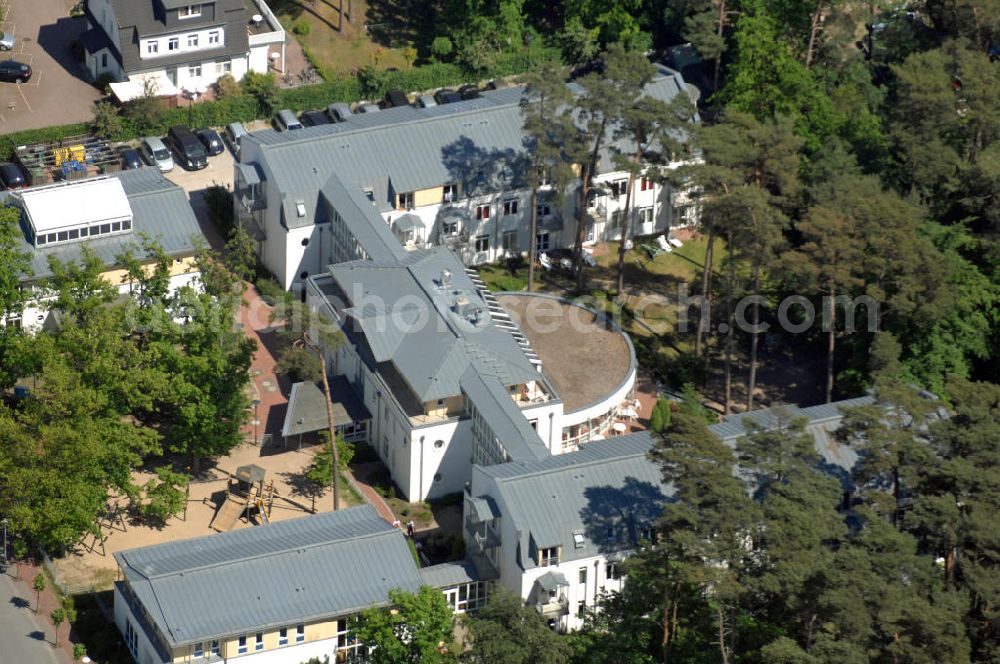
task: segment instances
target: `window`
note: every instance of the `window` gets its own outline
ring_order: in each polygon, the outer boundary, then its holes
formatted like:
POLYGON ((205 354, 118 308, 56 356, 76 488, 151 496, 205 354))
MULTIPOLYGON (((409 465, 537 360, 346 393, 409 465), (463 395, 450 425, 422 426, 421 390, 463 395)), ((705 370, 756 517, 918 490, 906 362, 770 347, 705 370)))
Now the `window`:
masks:
POLYGON ((458 198, 458 184, 446 184, 443 188, 443 202, 455 202, 458 198))
POLYGON ((193 657, 197 658, 201 658, 204 656, 204 652, 203 643, 199 642, 193 645, 193 657))
POLYGON ((519 209, 519 203, 518 199, 508 199, 503 202, 503 215, 505 216, 514 215, 518 213, 519 209))
POLYGON ((201 16, 201 4, 189 5, 180 7, 178 13, 179 18, 183 19, 201 16))
POLYGON ((624 210, 622 209, 612 211, 610 223, 611 223, 611 228, 616 230, 621 228, 624 218, 624 210))
POLYGON ((121 223, 119 222, 113 222, 112 225, 112 232, 120 232, 121 230, 121 223))
POLYGON ((546 217, 551 214, 551 210, 549 204, 545 203, 536 205, 536 215, 540 218, 546 217))
POLYGON ((489 235, 480 235, 475 238, 475 247, 477 252, 485 252, 489 250, 489 235))
POLYGON ((608 561, 605 566, 605 575, 607 579, 616 580, 621 578, 621 574, 620 571, 614 562, 608 561))
POLYGON ((299 643, 303 642, 305 637, 304 632, 304 624, 297 624, 296 627, 296 635, 295 642, 299 643))
POLYGON ((79 233, 81 232, 77 229, 73 229, 68 232, 68 239, 70 240, 74 240, 79 238, 79 233))
POLYGON ((559 559, 559 547, 550 547, 552 548, 539 549, 538 556, 538 563, 540 567, 558 565, 559 559))
POLYGON ((220 645, 218 640, 212 640, 211 647, 210 651, 212 656, 218 657, 220 654, 220 645))
POLYGON ((510 253, 515 253, 518 251, 517 236, 517 231, 505 231, 502 236, 502 247, 505 252, 510 253))
POLYGON ((578 582, 585 585, 587 582, 587 567, 582 567, 578 569, 578 582))
POLYGON ((573 533, 574 543, 574 547, 578 549, 585 547, 585 540, 583 534, 579 532, 573 533))
POLYGON ((127 644, 130 651, 134 657, 138 657, 138 647, 136 627, 129 620, 126 624, 126 630, 125 635, 127 644))
POLYGON ((231 73, 232 69, 232 64, 230 60, 215 62, 215 69, 217 74, 221 75, 227 73, 231 73))
POLYGON ((646 177, 642 177, 640 181, 640 190, 645 191, 652 190, 654 187, 652 180, 646 177))
POLYGON ((199 34, 188 34, 187 37, 187 47, 197 47, 199 43, 199 34))
POLYGON ((644 224, 649 224, 653 223, 654 219, 653 214, 653 209, 650 205, 649 207, 644 207, 639 209, 638 214, 638 219, 639 223, 644 224))
POLYGON ((367 199, 374 204, 375 201, 374 196, 374 191, 371 189, 366 189, 365 188, 364 193, 367 199))
POLYGON ((397 209, 412 209, 414 206, 414 192, 406 192, 398 194, 397 199, 397 209))
POLYGON ((548 231, 543 231, 536 234, 536 251, 539 252, 548 250, 550 246, 550 239, 548 231))
POLYGON ((296 201, 296 212, 298 218, 304 218, 306 215, 306 207, 304 201, 296 201))
POLYGON ((613 198, 618 198, 626 194, 628 181, 626 179, 620 179, 612 182, 610 187, 613 198))
POLYGON ((241 635, 238 639, 238 643, 237 654, 247 654, 248 651, 247 646, 247 635, 241 635))
POLYGON ((157 54, 159 44, 157 40, 147 42, 147 54, 157 54))
POLYGON ((220 32, 216 30, 208 32, 208 44, 220 44, 220 32))
POLYGON ((475 214, 477 220, 488 220, 490 217, 490 204, 484 204, 476 206, 475 214))
POLYGON ((41 246, 46 244, 47 242, 47 237, 44 235, 40 235, 36 237, 36 246, 41 246))
POLYGON ((650 542, 654 542, 654 533, 652 528, 647 526, 639 528, 637 534, 637 539, 640 541, 650 542))
POLYGON ((586 606, 586 600, 580 600, 577 604, 577 612, 576 614, 578 618, 582 618, 585 616, 586 606))
MULTIPOLYGON (((131 220, 124 220, 122 223, 122 230, 125 231, 131 230, 132 224, 131 220)), ((85 235, 84 234, 81 230, 81 236, 85 235)))
POLYGON ((107 234, 111 232, 111 225, 109 224, 101 224, 100 227, 100 234, 103 234, 101 235, 107 234))
POLYGON ((105 69, 108 65, 108 55, 106 52, 101 54, 101 67, 105 69))
POLYGON ((255 651, 263 650, 264 645, 263 644, 263 636, 262 632, 258 632, 255 636, 255 651))
POLYGON ((68 232, 66 231, 62 231, 57 234, 57 241, 62 242, 64 242, 68 240, 68 232))
POLYGON ((459 225, 457 220, 451 220, 442 222, 442 234, 446 236, 456 235, 459 229, 459 225))
POLYGON ((168 51, 174 51, 179 49, 179 37, 172 37, 168 39, 168 51))
POLYGON ((195 65, 190 65, 188 68, 188 74, 190 78, 200 78, 202 75, 202 64, 197 64, 195 65))
POLYGON ((612 527, 608 527, 606 530, 606 542, 613 542, 617 540, 615 529, 612 527))

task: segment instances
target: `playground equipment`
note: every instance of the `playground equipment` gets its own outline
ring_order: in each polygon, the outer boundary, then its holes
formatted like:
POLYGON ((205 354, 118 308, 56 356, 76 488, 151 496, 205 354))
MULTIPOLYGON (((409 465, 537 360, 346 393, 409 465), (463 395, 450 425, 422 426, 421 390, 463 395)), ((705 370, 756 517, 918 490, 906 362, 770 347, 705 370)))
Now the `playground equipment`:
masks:
POLYGON ((269 524, 275 493, 273 480, 265 485, 265 470, 257 465, 251 464, 239 467, 234 475, 230 476, 225 500, 213 518, 210 527, 219 532, 226 532, 232 529, 238 519, 245 515, 248 521, 254 512, 259 515, 263 524, 269 524))

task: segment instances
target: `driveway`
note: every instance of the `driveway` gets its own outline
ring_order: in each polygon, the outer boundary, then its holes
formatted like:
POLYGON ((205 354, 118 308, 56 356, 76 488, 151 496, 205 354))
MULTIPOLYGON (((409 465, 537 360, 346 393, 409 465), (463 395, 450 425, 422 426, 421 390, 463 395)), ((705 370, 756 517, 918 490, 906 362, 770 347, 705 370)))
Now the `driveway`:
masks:
POLYGON ((32 79, 27 84, 0 83, 0 134, 30 129, 88 121, 92 116, 92 103, 101 97, 100 92, 85 80, 83 66, 73 58, 69 45, 86 30, 86 20, 82 17, 72 18, 68 16, 71 0, 8 0, 6 7, 6 15, 1 30, 16 35, 18 42, 13 50, 2 54, 0 58, 17 60, 30 65, 33 71, 32 79))
POLYGON ((212 186, 222 186, 232 193, 234 176, 234 162, 228 147, 222 154, 208 158, 208 166, 204 169, 193 171, 186 171, 176 164, 172 171, 166 174, 166 178, 178 185, 185 190, 203 232, 211 248, 221 250, 225 242, 225 238, 221 238, 213 225, 209 220, 204 198, 205 191, 212 186))

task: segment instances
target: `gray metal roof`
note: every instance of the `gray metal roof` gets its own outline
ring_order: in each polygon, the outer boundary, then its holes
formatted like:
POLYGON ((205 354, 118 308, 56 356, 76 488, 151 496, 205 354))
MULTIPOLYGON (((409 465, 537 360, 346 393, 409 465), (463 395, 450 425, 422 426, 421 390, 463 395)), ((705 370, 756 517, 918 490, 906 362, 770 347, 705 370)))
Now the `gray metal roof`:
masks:
POLYGON ((427 250, 407 252, 390 261, 353 261, 330 266, 329 271, 337 287, 336 297, 326 288, 327 300, 342 319, 349 335, 363 344, 366 357, 376 364, 388 363, 419 403, 461 394, 460 381, 469 365, 495 377, 506 386, 542 378, 509 332, 495 326, 488 317, 486 302, 456 256, 443 246, 427 250), (458 310, 459 298, 465 298, 473 308, 478 306, 483 316, 479 323, 470 322, 458 310), (440 284, 443 272, 451 273, 447 286, 440 284))
POLYGON ((481 580, 472 561, 462 560, 460 561, 448 562, 420 569, 420 575, 425 585, 442 589, 462 584, 475 582, 481 580))
MULTIPOLYGON (((257 131, 244 138, 261 144, 261 159, 266 162, 280 191, 291 197, 308 197, 322 187, 333 173, 347 185, 372 190, 377 208, 384 213, 393 210, 392 194, 439 186, 451 182, 463 183, 463 192, 480 188, 493 191, 517 185, 525 164, 525 141, 521 103, 523 88, 513 87, 482 92, 479 98, 426 108, 396 107, 372 114, 357 114, 340 123, 307 128, 295 132, 257 131)), ((646 93, 653 98, 670 100, 685 89, 679 74, 660 65, 654 81, 647 86, 646 93)), ((610 165, 610 152, 602 156, 602 164, 610 165)))
POLYGON ((370 505, 199 538, 118 552, 114 555, 134 593, 172 647, 205 640, 353 613, 364 608, 386 604, 388 591, 395 588, 414 592, 423 581, 402 532, 384 521, 370 505))
POLYGON ((479 412, 502 446, 511 460, 524 459, 530 460, 543 459, 550 456, 548 448, 514 402, 506 386, 494 376, 482 374, 479 370, 470 366, 463 374, 460 380, 461 389, 468 399, 479 412))
MULTIPOLYGON (((348 186, 334 175, 330 175, 325 181, 319 193, 320 199, 316 214, 316 222, 331 221, 334 210, 364 250, 368 257, 376 261, 387 261, 403 257, 407 252, 389 229, 375 207, 358 186, 348 186)), ((303 193, 302 198, 309 207, 316 198, 303 193)), ((295 216, 286 212, 286 219, 296 220, 295 216)))
MULTIPOLYGON (((93 251, 109 268, 117 264, 116 256, 130 248, 138 255, 140 251, 141 233, 158 242, 168 256, 177 257, 194 255, 197 238, 205 240, 185 192, 167 179, 154 167, 123 171, 114 175, 121 183, 133 213, 133 232, 37 248, 29 242, 26 228, 21 250, 30 254, 35 279, 51 276, 48 261, 50 255, 65 263, 79 261, 84 245, 93 251)), ((0 192, 0 204, 8 203, 20 206, 18 191, 0 192)))
POLYGON ((814 438, 816 452, 821 456, 821 469, 840 480, 846 490, 853 486, 851 473, 858 459, 858 452, 854 447, 841 443, 834 434, 842 421, 844 409, 874 404, 875 400, 871 395, 841 401, 802 408, 797 406, 785 405, 727 416, 723 421, 709 426, 709 430, 729 446, 734 447, 739 439, 756 429, 773 429, 799 419, 805 420, 805 430, 814 438))
MULTIPOLYGON (((282 431, 283 437, 328 430, 328 418, 325 395, 317 384, 309 382, 299 382, 292 385, 282 431)), ((371 419, 371 415, 356 394, 345 376, 336 376, 330 382, 331 399, 333 403, 334 422, 337 427, 351 422, 358 422, 371 419)))
POLYGON ((548 592, 552 592, 561 586, 566 588, 570 585, 563 574, 555 570, 551 570, 538 577, 535 582, 544 590, 548 592))
POLYGON ((475 466, 475 472, 495 479, 505 519, 511 518, 520 534, 521 560, 525 568, 535 567, 529 542, 533 542, 535 548, 562 547, 561 561, 569 561, 634 547, 637 529, 651 527, 674 491, 672 487, 663 485, 660 468, 646 457, 654 439, 648 431, 585 444, 577 451, 533 461, 517 461, 485 467, 475 466), (582 544, 577 546, 576 535, 582 536, 582 544), (608 539, 609 529, 615 538, 608 539))

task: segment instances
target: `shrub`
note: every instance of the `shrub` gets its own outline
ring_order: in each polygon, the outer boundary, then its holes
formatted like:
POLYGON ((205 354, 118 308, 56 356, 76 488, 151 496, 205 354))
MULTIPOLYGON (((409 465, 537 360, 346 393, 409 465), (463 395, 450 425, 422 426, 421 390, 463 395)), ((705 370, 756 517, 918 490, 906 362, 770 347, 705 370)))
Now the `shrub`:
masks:
POLYGON ((257 99, 258 110, 262 117, 269 117, 274 113, 278 99, 278 89, 273 73, 264 74, 253 72, 248 72, 242 82, 243 91, 257 99))
POLYGON ((143 518, 155 524, 162 525, 171 517, 183 511, 187 495, 185 489, 190 478, 186 474, 173 472, 169 467, 161 467, 156 470, 157 478, 149 481, 144 487, 148 502, 139 506, 138 511, 143 518))
POLYGON ((443 60, 451 56, 454 50, 453 44, 449 38, 444 36, 439 36, 433 40, 430 48, 432 55, 437 58, 443 60))
POLYGON ((381 97, 388 88, 386 73, 379 70, 373 65, 368 65, 358 71, 357 76, 362 96, 369 99, 381 97))
POLYGON ((94 117, 91 123, 91 131, 98 136, 110 140, 117 140, 123 133, 123 122, 118 108, 114 105, 108 102, 99 101, 94 103, 94 117))
POLYGON ((296 35, 301 36, 305 36, 309 34, 311 29, 311 25, 307 21, 303 20, 299 20, 294 24, 292 28, 292 32, 296 35))
POLYGON ((242 89, 231 73, 225 73, 216 80, 215 87, 217 98, 221 99, 236 96, 242 94, 242 89))
POLYGON ((659 398, 653 408, 650 419, 650 428, 657 433, 661 433, 670 426, 671 416, 671 404, 667 399, 659 398))

